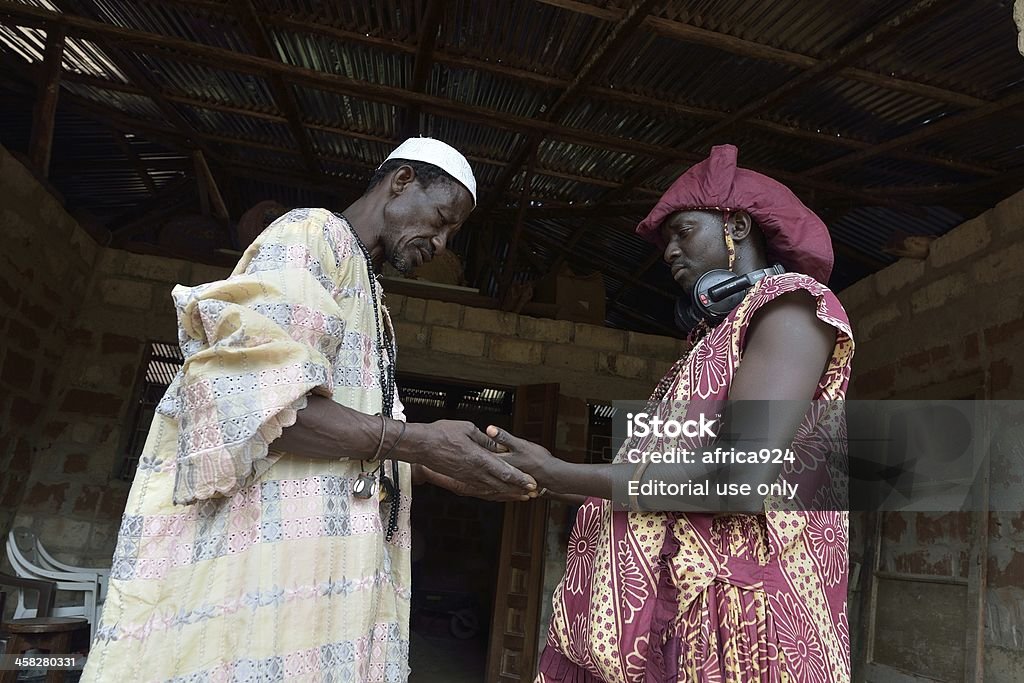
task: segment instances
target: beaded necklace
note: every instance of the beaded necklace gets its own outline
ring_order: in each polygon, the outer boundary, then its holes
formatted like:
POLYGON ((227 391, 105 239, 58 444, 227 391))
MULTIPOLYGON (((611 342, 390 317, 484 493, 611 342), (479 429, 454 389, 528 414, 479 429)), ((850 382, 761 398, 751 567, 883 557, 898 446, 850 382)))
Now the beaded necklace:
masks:
MULTIPOLYGON (((368 250, 347 218, 342 213, 334 212, 337 217, 344 222, 351 232, 366 262, 370 286, 371 306, 374 314, 376 351, 382 398, 382 406, 381 415, 386 418, 393 418, 395 387, 395 366, 397 352, 394 333, 384 316, 381 303, 382 297, 371 257, 368 250), (386 349, 389 361, 384 363, 386 349)), ((401 495, 399 480, 399 470, 397 460, 391 460, 391 477, 384 473, 385 462, 381 462, 376 472, 385 495, 384 501, 390 504, 386 534, 386 539, 389 543, 397 530, 401 495)))

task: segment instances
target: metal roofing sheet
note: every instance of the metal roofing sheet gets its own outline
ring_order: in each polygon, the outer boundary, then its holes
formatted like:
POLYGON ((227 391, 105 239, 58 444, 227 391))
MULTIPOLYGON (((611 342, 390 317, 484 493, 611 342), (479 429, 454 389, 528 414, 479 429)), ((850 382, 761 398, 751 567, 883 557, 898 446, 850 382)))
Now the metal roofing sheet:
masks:
POLYGON ((574 74, 607 33, 609 26, 606 22, 566 9, 550 6, 530 0, 511 0, 481 3, 475 0, 459 0, 448 14, 439 36, 439 46, 500 64, 515 66, 550 75, 574 74))
POLYGON ((914 80, 968 92, 986 99, 995 99, 1011 88, 1024 83, 1024 61, 1015 49, 1016 32, 1012 17, 1011 2, 1003 0, 973 0, 969 2, 959 2, 949 11, 942 12, 901 39, 887 44, 865 55, 859 66, 886 73, 894 73, 914 80))
POLYGON ((601 82, 617 89, 659 97, 663 93, 673 93, 690 104, 723 111, 734 111, 749 103, 752 97, 772 91, 799 74, 799 70, 791 66, 738 56, 721 49, 681 42, 675 39, 641 34, 633 39, 608 69, 601 82))
MULTIPOLYGON (((797 173, 950 119, 988 100, 1015 94, 1024 86, 1024 63, 1015 50, 1007 0, 948 3, 915 30, 867 52, 849 69, 814 80, 707 140, 704 132, 760 97, 770 97, 808 67, 864 40, 867 31, 912 4, 873 0, 827 3, 804 1, 696 0, 657 3, 652 14, 562 110, 556 122, 570 131, 543 137, 529 196, 535 207, 588 206, 608 197, 635 203, 625 216, 618 208, 578 218, 540 219, 527 213, 527 230, 564 244, 583 225, 587 231, 565 260, 577 268, 605 268, 606 287, 639 313, 663 316, 665 301, 625 281, 650 259, 648 247, 626 233, 690 161, 664 163, 661 149, 700 156, 711 143, 732 142, 741 148, 741 164, 797 173), (699 33, 696 42, 678 36, 699 33), (638 188, 616 188, 628 180, 638 188)), ((64 80, 54 170, 57 187, 84 207, 106 213, 148 192, 121 148, 103 136, 64 116, 77 102, 100 103, 144 124, 130 145, 160 185, 191 166, 189 157, 143 141, 146 132, 190 146, 172 106, 212 152, 210 164, 229 163, 239 203, 279 193, 301 204, 349 197, 403 134, 409 107, 329 92, 330 84, 286 83, 329 184, 338 181, 338 193, 307 192, 284 185, 314 178, 270 79, 187 54, 187 49, 134 51, 142 43, 87 40, 71 32, 63 67, 83 77, 64 80), (140 83, 116 90, 99 87, 97 80, 123 84, 134 66, 169 100, 159 107, 140 83), (281 185, 256 184, 240 172, 280 176, 281 185), (110 163, 90 175, 75 171, 109 155, 110 163), (181 98, 209 102, 211 107, 188 105, 181 98)), ((419 110, 414 129, 450 142, 468 154, 482 191, 501 210, 496 253, 506 251, 526 165, 505 169, 535 134, 515 120, 543 116, 608 38, 627 0, 477 2, 458 0, 448 3, 437 31, 435 57, 421 89, 425 96, 457 108, 442 115, 430 103, 419 110), (510 175, 512 185, 495 187, 510 175)), ((971 201, 997 201, 1005 192, 996 173, 1024 168, 1024 126, 1019 112, 1004 111, 916 143, 909 150, 891 149, 815 176, 824 189, 794 188, 828 220, 841 253, 832 283, 838 287, 892 259, 880 249, 895 231, 935 235, 960 222, 971 201), (948 210, 929 206, 936 198, 906 193, 906 205, 875 207, 843 194, 843 187, 880 196, 891 188, 969 188, 970 192, 949 194, 948 210), (951 170, 944 160, 993 167, 994 172, 951 170)), ((253 0, 273 49, 286 64, 392 89, 388 99, 413 86, 413 69, 427 20, 420 1, 253 0)), ((254 55, 237 3, 187 0, 94 1, 96 20, 211 47, 254 55)), ((17 97, 4 99, 22 108, 20 116, 4 115, 6 145, 27 148, 33 72, 16 65, 41 62, 46 33, 5 23, 0 24, 0 44, 17 97)), ((559 253, 540 237, 532 243, 539 265, 554 263, 559 253)), ((643 281, 672 287, 662 266, 654 265, 643 281)), ((639 324, 621 311, 609 311, 611 324, 639 324)), ((22 4, 53 9, 51 0, 23 0, 22 4)))
POLYGON ((157 0, 134 0, 127 2, 120 0, 90 0, 100 20, 113 25, 168 36, 180 36, 197 43, 242 52, 250 52, 252 47, 237 24, 233 12, 209 12, 195 7, 157 0))
POLYGON ((368 101, 320 89, 301 86, 292 86, 297 106, 307 120, 319 123, 333 125, 356 132, 397 139, 396 125, 397 109, 394 105, 368 101))

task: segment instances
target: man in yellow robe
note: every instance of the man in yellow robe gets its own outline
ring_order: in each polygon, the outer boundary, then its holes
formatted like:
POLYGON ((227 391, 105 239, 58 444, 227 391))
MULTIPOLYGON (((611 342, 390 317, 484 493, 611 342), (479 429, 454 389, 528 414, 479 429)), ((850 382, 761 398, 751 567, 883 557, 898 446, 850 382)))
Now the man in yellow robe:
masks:
POLYGON ((222 281, 173 290, 185 363, 157 409, 126 506, 113 562, 109 593, 84 674, 84 681, 272 681, 403 682, 408 678, 410 571, 409 493, 412 477, 505 500, 527 498, 535 482, 488 451, 489 439, 469 423, 406 424, 394 381, 395 349, 393 330, 374 270, 385 260, 406 272, 442 251, 476 204, 475 180, 466 158, 445 143, 417 137, 402 144, 378 170, 365 194, 339 215, 324 209, 296 209, 278 219, 247 249, 230 277, 222 281))

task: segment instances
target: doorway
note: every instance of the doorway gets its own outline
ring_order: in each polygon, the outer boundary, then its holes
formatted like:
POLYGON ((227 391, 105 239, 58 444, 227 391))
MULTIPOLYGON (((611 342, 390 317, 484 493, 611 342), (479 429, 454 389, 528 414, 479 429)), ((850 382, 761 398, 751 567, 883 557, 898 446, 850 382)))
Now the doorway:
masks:
MULTIPOLYGON (((415 488, 412 506, 412 604, 410 622, 410 683, 479 683, 485 680, 489 635, 498 576, 504 505, 456 495, 434 486, 426 485, 415 488)), ((511 430, 516 390, 506 387, 486 386, 415 375, 399 375, 400 396, 409 422, 431 422, 443 419, 471 421, 483 430, 490 424, 511 430)))

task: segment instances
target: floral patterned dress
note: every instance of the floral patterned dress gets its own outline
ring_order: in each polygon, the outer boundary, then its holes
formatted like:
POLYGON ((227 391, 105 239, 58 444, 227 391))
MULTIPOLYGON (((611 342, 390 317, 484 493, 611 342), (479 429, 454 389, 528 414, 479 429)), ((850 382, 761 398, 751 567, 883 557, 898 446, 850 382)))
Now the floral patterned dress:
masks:
MULTIPOLYGON (((766 496, 763 514, 616 512, 610 502, 591 498, 579 510, 569 542, 565 575, 555 591, 551 626, 537 683, 665 683, 677 681, 712 683, 847 683, 850 678, 850 647, 847 608, 848 513, 845 508, 847 480, 844 463, 826 462, 826 453, 845 455, 845 422, 842 409, 854 346, 848 319, 835 294, 808 276, 788 273, 759 281, 724 322, 712 329, 671 372, 667 399, 685 404, 686 418, 695 417, 706 403, 725 400, 745 347, 745 338, 755 311, 782 294, 802 290, 815 297, 817 317, 837 330, 837 337, 831 358, 819 382, 813 403, 794 439, 794 460, 783 465, 783 475, 800 476, 807 511, 794 510, 782 497, 766 496)), ((624 443, 619 460, 629 447, 652 451, 657 444, 641 440, 624 443)), ((688 440, 687 447, 707 446, 706 442, 688 440)))

